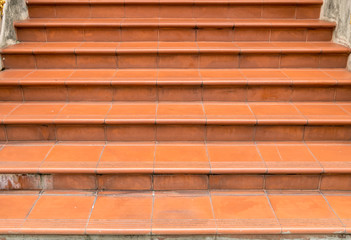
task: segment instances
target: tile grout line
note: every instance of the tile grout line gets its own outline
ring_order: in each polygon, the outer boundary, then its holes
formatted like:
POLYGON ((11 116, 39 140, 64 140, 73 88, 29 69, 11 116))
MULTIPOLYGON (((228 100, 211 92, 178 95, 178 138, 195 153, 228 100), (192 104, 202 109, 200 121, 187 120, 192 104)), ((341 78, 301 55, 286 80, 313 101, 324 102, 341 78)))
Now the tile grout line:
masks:
POLYGON ((267 190, 264 189, 263 192, 264 190, 264 194, 268 202, 273 214, 274 214, 276 220, 280 227, 280 234, 283 234, 283 229, 278 217, 277 216, 275 211, 271 203, 271 201, 268 195, 267 190))
POLYGON ((206 191, 208 192, 208 196, 210 201, 212 213, 212 217, 213 216, 216 229, 216 237, 218 234, 218 219, 217 219, 215 214, 214 209, 212 198, 211 190, 209 189, 206 191))
POLYGON ((95 192, 95 198, 93 203, 88 217, 87 220, 84 230, 84 234, 87 235, 87 230, 90 220, 91 216, 93 211, 98 197, 98 193, 100 192, 96 191, 95 192))
POLYGON ((32 212, 37 203, 41 198, 44 191, 45 190, 41 190, 38 195, 37 199, 36 199, 28 213, 24 219, 23 223, 19 226, 19 230, 23 229, 24 225, 28 219, 28 218, 32 212))

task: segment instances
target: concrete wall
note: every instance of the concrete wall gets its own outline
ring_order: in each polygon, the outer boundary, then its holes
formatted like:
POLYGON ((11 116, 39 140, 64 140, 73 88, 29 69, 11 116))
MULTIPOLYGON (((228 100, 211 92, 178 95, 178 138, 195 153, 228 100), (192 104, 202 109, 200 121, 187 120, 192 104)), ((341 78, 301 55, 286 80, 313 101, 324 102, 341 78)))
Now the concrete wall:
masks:
MULTIPOLYGON (((346 46, 351 47, 351 25, 350 21, 351 15, 351 0, 324 0, 324 2, 321 13, 321 19, 323 20, 332 21, 337 23, 337 27, 334 33, 333 37, 333 41, 346 46)), ((348 62, 348 69, 351 70, 351 55, 348 62)))

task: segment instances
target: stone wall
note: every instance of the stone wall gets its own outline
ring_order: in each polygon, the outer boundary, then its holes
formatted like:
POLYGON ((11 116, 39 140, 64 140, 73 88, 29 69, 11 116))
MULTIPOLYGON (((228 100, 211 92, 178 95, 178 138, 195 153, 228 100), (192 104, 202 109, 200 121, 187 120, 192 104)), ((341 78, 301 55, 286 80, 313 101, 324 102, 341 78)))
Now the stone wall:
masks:
MULTIPOLYGON (((333 41, 346 46, 351 47, 351 22, 350 24, 351 18, 351 0, 324 0, 324 2, 321 13, 321 19, 323 20, 332 21, 337 23, 337 27, 335 31, 334 30, 333 41)), ((348 62, 348 69, 351 70, 351 55, 348 62)))

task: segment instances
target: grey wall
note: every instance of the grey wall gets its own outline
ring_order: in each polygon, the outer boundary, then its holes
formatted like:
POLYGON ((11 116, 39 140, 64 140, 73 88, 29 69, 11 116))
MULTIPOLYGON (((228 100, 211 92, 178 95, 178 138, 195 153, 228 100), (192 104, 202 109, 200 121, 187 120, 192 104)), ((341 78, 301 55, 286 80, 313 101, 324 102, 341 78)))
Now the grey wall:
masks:
MULTIPOLYGON (((351 11, 351 0, 324 0, 324 2, 321 13, 321 19, 323 20, 332 21, 337 23, 337 27, 334 33, 333 37, 333 41, 349 47, 351 47, 351 25, 350 21, 351 11)), ((348 62, 348 69, 351 70, 351 55, 348 62)))

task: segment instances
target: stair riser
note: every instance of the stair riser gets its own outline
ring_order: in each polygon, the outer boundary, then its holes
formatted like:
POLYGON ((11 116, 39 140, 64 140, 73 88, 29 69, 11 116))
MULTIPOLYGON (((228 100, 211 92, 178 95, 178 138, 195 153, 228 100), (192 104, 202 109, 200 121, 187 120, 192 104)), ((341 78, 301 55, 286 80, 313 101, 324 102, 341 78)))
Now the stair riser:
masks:
POLYGON ((249 86, 231 85, 195 86, 178 86, 180 85, 158 86, 153 85, 149 86, 142 85, 138 86, 97 86, 93 85, 89 86, 80 85, 58 86, 47 86, 43 85, 37 86, 0 86, 0 101, 93 101, 99 101, 103 102, 110 101, 178 101, 213 101, 234 102, 283 101, 281 102, 292 101, 351 101, 351 86, 302 86, 278 85, 268 86, 263 85, 249 86))
POLYGON ((135 190, 173 191, 176 190, 351 190, 351 185, 347 183, 351 181, 351 175, 269 175, 261 174, 223 175, 184 175, 180 174, 174 175, 130 174, 105 174, 101 175, 91 174, 39 174, 0 174, 0 190, 135 190))
POLYGON ((125 6, 123 4, 105 4, 101 5, 95 4, 78 4, 56 5, 52 4, 48 5, 29 5, 29 14, 30 18, 114 18, 200 18, 263 18, 267 19, 274 18, 299 19, 318 19, 320 15, 320 5, 306 5, 266 4, 255 5, 251 4, 238 5, 220 4, 200 5, 180 4, 174 5, 164 4, 160 5, 156 4, 126 4, 125 6))
POLYGON ((307 126, 297 125, 255 125, 230 124, 226 119, 215 122, 224 122, 219 125, 191 124, 178 123, 166 120, 164 122, 169 124, 145 125, 141 124, 135 125, 132 123, 126 124, 96 125, 99 120, 87 121, 80 119, 78 125, 70 125, 35 123, 30 124, 18 122, 17 124, 5 125, 0 125, 0 141, 46 141, 50 140, 65 141, 162 141, 166 142, 173 141, 276 141, 351 141, 351 125, 312 125, 307 126))
POLYGON ((93 68, 108 69, 159 68, 180 68, 184 69, 189 68, 215 68, 227 69, 248 68, 343 68, 347 67, 348 53, 297 53, 293 51, 293 53, 254 53, 225 53, 218 51, 211 53, 184 53, 175 49, 172 53, 139 53, 127 54, 104 53, 78 54, 69 53, 63 54, 56 54, 50 53, 41 55, 35 54, 3 54, 3 64, 6 69, 74 69, 78 68, 85 69, 93 68))
POLYGON ((222 41, 226 42, 239 41, 265 41, 269 42, 282 41, 294 41, 298 42, 315 41, 331 41, 334 28, 302 28, 290 27, 274 28, 246 27, 234 28, 230 27, 226 28, 199 28, 199 29, 184 27, 179 27, 175 28, 169 27, 164 28, 162 27, 134 27, 130 28, 126 27, 102 27, 88 28, 75 26, 74 28, 70 27, 28 27, 24 28, 18 27, 17 32, 18 40, 23 42, 97 42, 124 42, 147 41, 161 41, 180 42, 184 41, 188 42, 201 41, 222 41))

